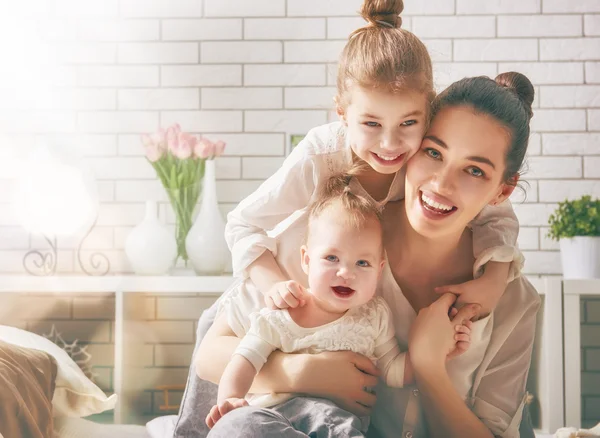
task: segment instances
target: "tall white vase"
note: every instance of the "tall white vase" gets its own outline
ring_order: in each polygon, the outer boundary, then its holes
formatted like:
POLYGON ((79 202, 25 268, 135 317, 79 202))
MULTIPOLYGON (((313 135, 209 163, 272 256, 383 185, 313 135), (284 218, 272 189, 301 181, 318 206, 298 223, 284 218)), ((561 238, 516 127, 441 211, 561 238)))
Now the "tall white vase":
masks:
POLYGON ((204 175, 200 209, 196 219, 186 238, 186 251, 194 269, 198 275, 221 275, 229 264, 230 254, 224 237, 225 223, 219 209, 216 191, 215 160, 207 160, 205 164, 205 171, 204 175))
POLYGON ((172 232, 159 221, 157 215, 157 203, 154 201, 147 201, 145 217, 142 222, 135 227, 127 237, 125 245, 125 251, 131 265, 135 273, 141 275, 162 275, 167 274, 169 270, 173 265, 177 256, 177 246, 175 238, 172 232))

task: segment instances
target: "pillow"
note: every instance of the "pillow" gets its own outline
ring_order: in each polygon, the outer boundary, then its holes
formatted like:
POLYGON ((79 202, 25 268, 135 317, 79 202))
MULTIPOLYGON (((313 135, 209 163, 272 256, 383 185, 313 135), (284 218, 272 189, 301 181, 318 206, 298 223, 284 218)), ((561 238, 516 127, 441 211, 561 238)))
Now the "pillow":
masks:
POLYGON ((54 416, 82 417, 103 412, 114 408, 117 401, 117 394, 107 397, 101 389, 88 379, 77 365, 66 352, 48 339, 33 333, 13 327, 0 325, 0 340, 25 348, 31 348, 43 351, 52 356, 56 361, 58 368, 56 379, 56 386, 52 403, 54 410, 54 416))
POLYGON ((171 415, 167 416, 162 416, 155 418, 147 423, 146 424, 146 429, 151 438, 172 438, 174 434, 175 426, 177 419, 177 415, 171 415))
POLYGON ((8 438, 41 438, 53 436, 52 398, 54 391, 57 372, 57 364, 53 357, 42 351, 23 348, 0 341, 0 438, 3 434, 8 438))

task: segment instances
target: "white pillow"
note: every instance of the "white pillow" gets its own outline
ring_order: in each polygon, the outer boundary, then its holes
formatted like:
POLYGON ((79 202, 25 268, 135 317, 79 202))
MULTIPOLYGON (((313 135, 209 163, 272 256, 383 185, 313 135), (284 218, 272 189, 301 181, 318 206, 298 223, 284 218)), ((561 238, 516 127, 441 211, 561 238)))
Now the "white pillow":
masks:
POLYGON ((178 417, 177 415, 170 415, 168 416, 163 416, 155 418, 147 423, 146 422, 146 427, 147 431, 152 438, 172 438, 174 434, 176 422, 178 417))
POLYGON ((88 379, 78 366, 65 351, 49 340, 36 334, 13 327, 0 325, 0 340, 25 348, 30 348, 43 351, 53 356, 57 363, 58 370, 56 380, 56 385, 52 403, 55 417, 61 416, 82 417, 103 412, 114 408, 117 401, 117 394, 107 397, 101 389, 88 379))

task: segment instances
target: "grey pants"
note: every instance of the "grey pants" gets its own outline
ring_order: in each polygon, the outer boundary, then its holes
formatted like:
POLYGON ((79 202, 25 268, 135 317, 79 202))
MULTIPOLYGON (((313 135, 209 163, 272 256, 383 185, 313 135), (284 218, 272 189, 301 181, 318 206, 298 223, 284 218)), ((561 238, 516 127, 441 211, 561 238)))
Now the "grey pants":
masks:
POLYGON ((209 434, 207 438, 299 438, 303 437, 320 438, 349 438, 366 436, 360 431, 363 427, 361 419, 347 411, 343 410, 327 399, 301 397, 296 397, 272 408, 243 407, 229 413, 219 420, 209 434))

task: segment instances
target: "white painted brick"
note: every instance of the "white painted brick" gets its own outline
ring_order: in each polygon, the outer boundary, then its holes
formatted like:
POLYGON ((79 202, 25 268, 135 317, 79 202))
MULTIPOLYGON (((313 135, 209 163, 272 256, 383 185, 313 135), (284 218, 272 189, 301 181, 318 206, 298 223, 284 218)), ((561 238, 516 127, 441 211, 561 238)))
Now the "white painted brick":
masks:
POLYGON ((337 84, 338 64, 328 64, 327 67, 327 85, 337 86, 337 84))
POLYGON ((586 126, 585 119, 585 110, 575 110, 555 109, 551 110, 543 109, 537 109, 534 113, 531 123, 531 130, 538 132, 557 131, 555 132, 578 131, 584 131, 586 126))
POLYGON ((299 40, 322 39, 326 38, 326 20, 323 18, 259 18, 253 19, 248 17, 244 22, 244 39, 251 40, 299 40))
POLYGON ((540 245, 542 250, 560 250, 559 242, 554 240, 548 236, 549 227, 541 227, 539 231, 540 233, 540 245))
POLYGON ((565 13, 600 12, 600 5, 597 0, 579 0, 576 2, 566 2, 563 0, 543 0, 543 13, 565 13))
POLYGON ((196 133, 211 132, 238 132, 242 130, 242 115, 241 111, 170 111, 161 113, 161 126, 169 126, 175 123, 179 123, 185 130, 196 133))
POLYGON ((161 67, 161 84, 164 86, 229 86, 242 85, 242 67, 238 65, 198 65, 196 66, 165 66, 161 67))
POLYGON ((510 2, 510 7, 505 0, 488 0, 484 1, 474 0, 457 0, 457 14, 515 14, 538 13, 540 12, 540 4, 542 0, 523 0, 516 2, 510 2))
POLYGON ((556 204, 514 204, 513 207, 521 226, 542 226, 547 225, 547 220, 550 214, 552 214, 556 207, 556 204))
MULTIPOLYGON (((44 41, 72 41, 77 39, 78 35, 78 21, 71 19, 57 19, 48 17, 43 19, 26 21, 20 21, 19 26, 21 27, 22 31, 37 35, 44 41)), ((87 23, 93 20, 85 20, 87 23)))
POLYGON ((536 39, 488 39, 482 40, 473 39, 469 40, 454 40, 454 61, 526 61, 537 60, 538 56, 538 44, 536 39))
POLYGON ((76 114, 71 112, 47 111, 26 112, 6 111, 0 111, 0 132, 7 133, 65 133, 74 132, 76 128, 76 114))
POLYGON ((539 232, 539 228, 527 227, 521 227, 519 231, 518 243, 520 250, 538 250, 540 247, 539 232))
POLYGON ((439 62, 447 62, 452 61, 452 40, 433 39, 429 39, 423 41, 427 48, 429 52, 432 62, 436 63, 439 62))
POLYGON ((206 88, 202 90, 202 109, 277 109, 282 108, 283 102, 283 93, 281 88, 206 88))
POLYGON ((587 180, 565 181, 556 181, 551 180, 547 181, 540 181, 540 202, 561 202, 567 199, 573 200, 579 198, 584 195, 589 194, 595 196, 600 196, 600 181, 587 180))
POLYGON ((89 157, 96 156, 116 156, 117 148, 116 136, 107 134, 95 135, 75 134, 73 135, 45 135, 38 140, 41 142, 47 142, 48 144, 65 146, 77 151, 78 154, 89 157))
POLYGON ((224 218, 226 218, 229 213, 235 208, 236 208, 238 204, 236 203, 228 203, 226 204, 220 203, 219 206, 221 213, 224 218))
MULTIPOLYGON (((81 243, 83 249, 94 249, 98 250, 105 249, 112 249, 113 241, 113 229, 109 227, 94 227, 91 231, 89 235, 85 237, 86 230, 82 230, 75 235, 69 236, 60 236, 58 239, 58 246, 62 249, 67 249, 76 250, 81 243)), ((49 247, 45 239, 40 236, 32 236, 31 247, 49 249, 49 247)))
POLYGON ((530 157, 528 160, 529 171, 528 169, 527 177, 531 179, 553 179, 576 178, 580 178, 582 175, 582 162, 581 157, 549 157, 539 156, 537 157, 530 157))
POLYGON ((121 8, 120 12, 123 17, 166 17, 171 18, 176 17, 189 18, 202 16, 202 2, 197 0, 120 0, 121 8))
POLYGON ((201 63, 269 63, 282 61, 282 43, 278 41, 259 42, 238 41, 234 42, 201 42, 201 63))
POLYGON ((120 64, 169 64, 192 63, 197 63, 199 56, 197 43, 125 43, 119 45, 118 58, 120 64))
MULTIPOLYGON (((362 3, 360 0, 329 0, 325 1, 319 0, 288 0, 287 5, 287 16, 350 16, 352 17, 357 15, 362 3)), ((220 0, 212 0, 216 2, 220 0)))
POLYGON ((294 87, 294 88, 285 88, 285 108, 300 109, 332 109, 335 105, 333 99, 336 94, 336 88, 316 87, 294 87))
POLYGON ((326 66, 314 64, 290 64, 286 65, 280 64, 275 64, 271 65, 244 65, 244 85, 251 86, 259 86, 263 85, 276 86, 314 86, 326 84, 326 66))
POLYGON ((340 55, 345 44, 345 41, 284 41, 284 62, 288 63, 301 62, 321 62, 325 63, 330 62, 337 62, 340 55))
POLYGON ((571 36, 582 36, 582 24, 581 17, 576 15, 532 15, 530 16, 498 16, 498 37, 528 37, 571 36))
POLYGON ((597 60, 600 56, 600 38, 586 37, 588 38, 574 38, 564 39, 560 38, 550 39, 539 39, 540 51, 540 60, 561 60, 565 61, 584 60, 597 60))
POLYGON ((102 366, 106 367, 110 367, 114 366, 114 345, 110 344, 89 344, 86 351, 93 357, 93 362, 95 367, 99 367, 102 366))
POLYGON ((571 133, 569 134, 542 134, 544 155, 600 155, 600 134, 596 133, 571 133))
POLYGON ((588 110, 588 129, 592 131, 600 131, 600 110, 588 110))
POLYGON ((0 227, 0 250, 13 250, 28 249, 30 244, 29 239, 29 233, 21 227, 0 227))
POLYGON ((537 133, 531 133, 530 135, 527 152, 527 157, 541 155, 541 135, 537 133))
POLYGON ((497 75, 497 67, 496 63, 448 63, 438 62, 433 65, 434 77, 434 81, 437 87, 442 89, 456 81, 468 77, 483 75, 493 78, 497 75))
MULTIPOLYGON (((584 157, 584 178, 593 178, 600 179, 600 157, 591 157, 587 156, 589 157, 584 157)), ((600 180, 598 183, 599 189, 596 196, 600 197, 600 180)))
POLYGON ((212 296, 192 297, 158 297, 156 300, 157 310, 156 315, 157 319, 176 320, 198 320, 204 310, 208 309, 216 300, 219 296, 216 294, 212 296))
POLYGON ((354 17, 327 17, 327 39, 336 39, 347 40, 352 32, 366 25, 367 23, 362 17, 358 16, 354 17))
POLYGON ((284 134, 216 134, 212 135, 210 134, 205 136, 213 141, 220 139, 226 143, 225 155, 264 156, 282 156, 285 151, 285 147, 286 139, 284 134))
POLYGON ((73 42, 75 43, 63 43, 54 45, 54 47, 49 47, 58 63, 63 64, 114 64, 117 59, 117 44, 111 43, 73 42))
POLYGON ((53 324, 61 334, 65 341, 73 342, 76 339, 83 342, 104 343, 110 341, 110 323, 107 321, 96 321, 92 320, 86 321, 56 320, 43 320, 34 322, 30 327, 30 331, 40 335, 50 332, 53 324))
POLYGON ((171 40, 182 41, 223 40, 235 40, 242 39, 242 19, 207 19, 185 20, 162 20, 162 39, 167 41, 171 40))
POLYGON ((118 101, 119 109, 124 110, 150 110, 173 109, 199 109, 200 105, 200 90, 193 88, 176 88, 172 89, 160 88, 152 88, 148 89, 135 89, 119 90, 118 95, 118 101))
POLYGON ((600 36, 600 15, 584 15, 584 35, 589 36, 600 36))
POLYGON ((522 178, 518 185, 514 190, 510 198, 512 203, 533 203, 538 202, 538 181, 532 180, 529 177, 528 173, 525 173, 522 178))
POLYGON ((523 251, 523 255, 525 256, 525 265, 523 271, 524 274, 561 274, 562 272, 560 257, 560 253, 557 251, 523 251))
POLYGON ((79 22, 77 27, 78 39, 85 41, 123 42, 126 41, 158 41, 160 38, 160 29, 158 20, 88 20, 79 22))
MULTIPOLYGON (((115 249, 122 250, 124 249, 127 238, 133 229, 133 227, 114 227, 114 241, 113 245, 115 249)), ((158 219, 162 222, 161 218, 158 219)))
POLYGON ((264 179, 268 178, 276 172, 281 166, 284 160, 284 157, 275 157, 271 158, 267 157, 253 157, 251 158, 243 158, 243 178, 254 179, 264 179))
POLYGON ((80 86, 97 87, 149 87, 158 86, 159 82, 159 71, 157 67, 153 66, 138 67, 136 66, 99 66, 95 67, 81 67, 78 72, 79 82, 80 86))
MULTIPOLYGON (((2 203, 0 206, 0 226, 20 226, 19 220, 17 219, 15 209, 13 203, 2 203)), ((0 262, 0 267, 2 266, 0 262)))
POLYGON ((116 181, 116 193, 115 200, 118 202, 144 202, 148 200, 153 200, 157 201, 168 202, 168 198, 164 188, 158 179, 153 180, 123 181, 116 181))
MULTIPOLYGON (((167 367, 180 366, 187 366, 191 363, 194 346, 192 345, 176 345, 160 344, 155 346, 154 357, 154 362, 156 366, 163 366, 167 367)), ((169 400, 171 404, 173 402, 169 400)))
POLYGON ((220 202, 229 203, 238 203, 255 191, 263 181, 232 181, 217 181, 217 195, 220 202))
POLYGON ((467 38, 490 37, 496 37, 496 19, 492 16, 481 17, 471 16, 455 16, 453 17, 414 17, 412 20, 412 28, 414 33, 421 38, 467 38))
POLYGON ((576 86, 542 86, 540 89, 541 93, 541 106, 548 108, 561 108, 559 107, 571 108, 600 107, 600 85, 596 86, 584 85, 576 86))
POLYGON ((98 2, 93 0, 61 0, 52 3, 54 14, 60 17, 85 18, 93 18, 111 16, 118 16, 119 12, 119 5, 118 0, 107 0, 102 2, 98 2))
POLYGON ((88 133, 136 133, 153 131, 158 124, 158 114, 150 112, 83 112, 78 114, 77 121, 78 128, 88 133))
POLYGON ((245 111, 245 121, 244 125, 247 132, 284 132, 292 134, 305 134, 311 129, 326 123, 327 115, 325 111, 310 111, 289 110, 285 111, 245 111))
POLYGON ((221 0, 205 0, 204 11, 206 17, 253 17, 285 16, 285 0, 254 0, 250 1, 244 0, 228 0, 225 2, 221 0))
POLYGON ((155 178, 155 172, 152 166, 148 163, 146 159, 141 157, 125 157, 105 158, 97 157, 92 159, 86 160, 93 171, 95 178, 100 180, 105 179, 113 180, 114 179, 151 179, 155 178))
POLYGON ((600 62, 585 62, 585 83, 600 83, 600 62))
POLYGON ((114 202, 115 193, 115 189, 114 182, 110 181, 97 181, 96 183, 98 190, 98 202, 114 202))
MULTIPOLYGON (((426 2, 422 2, 408 1, 404 2, 405 8, 401 16, 408 15, 453 15, 455 12, 454 2, 446 0, 429 0, 426 2)), ((357 11, 360 4, 356 9, 357 11)))
POLYGON ((539 62, 534 63, 520 62, 518 63, 511 62, 507 63, 499 63, 498 72, 516 71, 526 75, 535 85, 552 84, 578 84, 583 83, 583 63, 579 62, 539 62))
POLYGON ((28 110, 89 110, 116 109, 116 92, 112 90, 82 89, 51 89, 44 87, 35 89, 35 98, 24 100, 19 95, 14 95, 14 100, 10 95, 14 93, 9 92, 7 96, 0 101, 0 109, 7 109, 27 111, 28 110))
MULTIPOLYGON (((193 323, 190 321, 148 321, 139 333, 142 337, 142 341, 146 343, 162 344, 169 343, 190 343, 194 341, 193 323)), ((155 373, 160 370, 151 368, 147 368, 148 373, 155 373)), ((187 370, 185 370, 185 374, 187 374, 187 370)), ((156 376, 159 377, 160 373, 156 376)))

